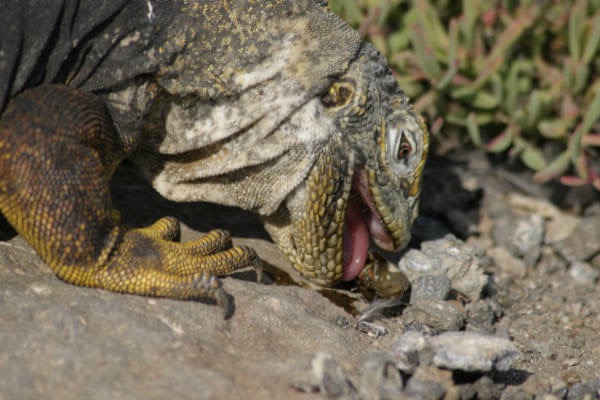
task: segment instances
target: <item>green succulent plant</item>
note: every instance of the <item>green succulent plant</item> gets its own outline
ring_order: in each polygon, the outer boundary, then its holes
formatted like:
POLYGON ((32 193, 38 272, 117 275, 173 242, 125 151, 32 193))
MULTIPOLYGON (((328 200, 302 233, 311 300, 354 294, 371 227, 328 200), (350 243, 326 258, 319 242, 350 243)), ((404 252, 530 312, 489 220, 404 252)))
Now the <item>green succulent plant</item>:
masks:
POLYGON ((491 0, 484 2, 473 0, 454 1, 444 0, 330 0, 331 9, 353 25, 387 56, 401 86, 415 102, 415 107, 428 118, 432 134, 442 144, 447 137, 466 138, 490 152, 507 152, 536 172, 534 178, 541 183, 558 178, 566 185, 592 184, 600 191, 600 162, 598 152, 600 143, 600 0, 491 0))

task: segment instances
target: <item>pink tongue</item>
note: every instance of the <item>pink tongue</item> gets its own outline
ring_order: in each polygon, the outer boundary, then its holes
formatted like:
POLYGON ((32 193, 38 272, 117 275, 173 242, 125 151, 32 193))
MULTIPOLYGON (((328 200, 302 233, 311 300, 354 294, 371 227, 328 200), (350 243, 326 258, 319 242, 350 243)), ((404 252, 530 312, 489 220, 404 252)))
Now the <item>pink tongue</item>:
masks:
POLYGON ((343 281, 349 281, 357 277, 365 265, 369 243, 369 234, 366 226, 361 217, 360 211, 352 201, 349 201, 347 206, 346 215, 346 219, 344 229, 344 243, 343 266, 343 281))

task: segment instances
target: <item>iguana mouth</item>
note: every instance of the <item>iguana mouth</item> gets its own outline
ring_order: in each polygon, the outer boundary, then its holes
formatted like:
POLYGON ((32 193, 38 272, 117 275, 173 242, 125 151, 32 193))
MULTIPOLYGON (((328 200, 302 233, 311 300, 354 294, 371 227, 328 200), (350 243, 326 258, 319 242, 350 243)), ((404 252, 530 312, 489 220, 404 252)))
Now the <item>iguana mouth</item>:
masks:
POLYGON ((385 250, 394 250, 394 240, 388 231, 371 195, 368 185, 368 179, 364 169, 358 167, 354 173, 351 193, 347 203, 344 231, 343 280, 348 281, 357 277, 364 268, 366 261, 371 237, 377 246, 385 250))

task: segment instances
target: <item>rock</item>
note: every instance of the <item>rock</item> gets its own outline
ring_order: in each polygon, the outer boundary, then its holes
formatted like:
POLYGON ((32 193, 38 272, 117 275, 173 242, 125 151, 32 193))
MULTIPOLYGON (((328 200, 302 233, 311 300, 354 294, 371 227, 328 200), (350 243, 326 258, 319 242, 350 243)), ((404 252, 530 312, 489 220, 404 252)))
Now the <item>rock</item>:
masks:
POLYGON ((527 267, 531 267, 535 265, 540 257, 545 231, 545 220, 541 215, 535 213, 520 217, 516 217, 508 210, 501 209, 506 213, 494 221, 495 223, 492 232, 493 239, 497 246, 506 248, 515 256, 522 259, 527 267))
POLYGON ((532 400, 535 398, 530 394, 518 387, 507 386, 503 392, 499 400, 532 400))
POLYGON ((515 221, 515 227, 511 239, 511 247, 516 255, 523 259, 527 267, 531 267, 535 266, 540 257, 541 251, 541 246, 543 242, 545 230, 545 220, 540 214, 532 214, 525 217, 519 218, 515 221))
POLYGON ((403 323, 409 326, 413 324, 423 324, 428 326, 438 332, 451 331, 459 330, 464 324, 465 315, 452 303, 446 301, 436 300, 424 301, 407 306, 403 313, 403 323))
POLYGON ((500 305, 491 299, 487 299, 485 300, 481 300, 474 303, 470 303, 465 306, 466 314, 467 330, 485 334, 492 334, 496 331, 492 324, 502 315, 502 309, 500 305))
POLYGON ((547 244, 554 244, 572 235, 573 231, 581 221, 580 217, 572 215, 559 213, 549 219, 546 225, 546 230, 544 242, 547 244))
POLYGON ((408 398, 433 400, 438 399, 458 399, 459 391, 453 384, 452 375, 451 371, 443 370, 430 366, 425 367, 419 367, 408 381, 404 393, 408 398))
MULTIPOLYGON (((412 374, 420 363, 420 355, 427 346, 428 342, 428 336, 416 331, 407 331, 395 340, 391 353, 390 353, 393 361, 398 369, 407 374, 412 374)), ((424 362, 424 364, 428 364, 428 362, 424 362)))
POLYGON ((451 369, 466 371, 489 371, 493 369, 504 371, 508 370, 516 359, 519 353, 515 345, 508 340, 474 333, 464 332, 449 332, 432 337, 431 344, 434 351, 433 362, 436 366, 451 369))
POLYGON ((372 353, 368 355, 361 369, 361 374, 359 384, 359 391, 361 400, 380 400, 397 398, 402 395, 403 383, 401 374, 397 368, 393 359, 390 354, 382 353, 372 353))
POLYGON ((566 395, 568 390, 567 384, 561 379, 553 375, 546 373, 541 372, 531 375, 521 387, 529 394, 538 398, 542 398, 543 395, 552 395, 559 399, 563 399, 566 395))
POLYGON ((418 276, 429 275, 446 275, 451 281, 452 288, 464 294, 473 301, 479 299, 483 286, 489 281, 479 264, 476 249, 451 235, 447 235, 442 239, 422 243, 421 250, 410 249, 400 260, 399 267, 407 276, 412 283, 418 276))
POLYGON ((577 383, 572 386, 569 390, 566 399, 569 400, 581 400, 579 399, 588 400, 596 400, 600 399, 600 383, 600 379, 596 384, 592 383, 577 383))
POLYGON ((329 398, 348 399, 359 399, 358 394, 353 386, 348 379, 344 370, 334 358, 328 353, 324 352, 320 352, 316 354, 311 363, 312 371, 316 384, 320 393, 329 398))
POLYGON ((424 275, 418 277, 412 282, 411 291, 410 303, 416 303, 420 301, 441 300, 447 300, 451 287, 451 280, 445 275, 424 275))
POLYGON ((489 377, 485 376, 480 378, 472 385, 475 391, 477 400, 491 400, 500 399, 502 386, 497 384, 489 377))
POLYGON ((495 264, 501 272, 516 278, 524 278, 527 274, 527 267, 524 261, 516 257, 510 251, 504 247, 497 246, 487 250, 487 255, 493 259, 495 264))
POLYGON ((441 368, 471 372, 487 372, 492 370, 505 371, 509 369, 519 354, 515 345, 508 340, 469 332, 448 332, 435 336, 427 336, 412 332, 408 332, 396 338, 393 348, 392 353, 395 360, 413 360, 415 348, 419 357, 419 365, 427 365, 432 364, 441 368))
POLYGON ((540 260, 538 263, 537 268, 543 275, 557 273, 557 272, 566 270, 567 266, 567 262, 563 258, 558 256, 553 248, 547 245, 542 247, 542 252, 540 260))
POLYGON ((591 266, 589 263, 576 261, 571 264, 569 268, 569 274, 577 283, 584 284, 594 284, 600 275, 600 272, 591 266))
POLYGON ((587 261, 600 252, 600 240, 597 239, 600 237, 600 215, 595 215, 583 218, 570 235, 559 241, 554 244, 554 248, 565 258, 570 262, 579 261, 587 261))
MULTIPOLYGON (((0 244, 0 331, 0 397, 8 399, 27 398, 96 399, 135 398, 160 399, 176 397, 201 399, 242 397, 247 400, 268 398, 307 399, 306 394, 289 389, 299 379, 309 383, 310 360, 317 351, 326 351, 344 368, 349 379, 357 380, 360 363, 372 349, 372 339, 356 330, 341 327, 335 323, 340 315, 353 318, 317 292, 293 286, 263 285, 231 278, 224 278, 224 286, 234 299, 235 311, 231 319, 225 321, 218 307, 200 302, 147 298, 73 286, 58 280, 19 237, 0 244)), ((335 369, 323 360, 322 390, 347 390, 335 378, 335 369)), ((266 241, 256 246, 259 252, 271 244, 266 241)))

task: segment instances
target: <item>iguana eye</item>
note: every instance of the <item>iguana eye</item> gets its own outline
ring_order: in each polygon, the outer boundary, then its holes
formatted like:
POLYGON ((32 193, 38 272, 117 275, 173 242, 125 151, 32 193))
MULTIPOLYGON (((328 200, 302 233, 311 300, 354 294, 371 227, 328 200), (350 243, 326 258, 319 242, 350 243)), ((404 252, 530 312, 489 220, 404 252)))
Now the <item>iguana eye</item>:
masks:
POLYGON ((330 87, 327 93, 321 96, 321 100, 324 106, 330 108, 337 107, 341 107, 347 105, 351 100, 354 94, 354 88, 351 83, 347 82, 334 82, 330 87))
POLYGON ((420 148, 417 140, 415 136, 415 132, 404 126, 398 126, 390 130, 387 139, 387 149, 389 160, 394 171, 398 174, 409 174, 416 164, 415 154, 420 148))
POLYGON ((410 155, 412 151, 412 146, 408 139, 407 138, 405 133, 402 129, 401 137, 396 154, 396 157, 398 161, 400 161, 408 158, 410 155))

